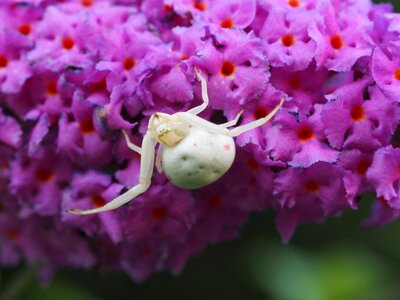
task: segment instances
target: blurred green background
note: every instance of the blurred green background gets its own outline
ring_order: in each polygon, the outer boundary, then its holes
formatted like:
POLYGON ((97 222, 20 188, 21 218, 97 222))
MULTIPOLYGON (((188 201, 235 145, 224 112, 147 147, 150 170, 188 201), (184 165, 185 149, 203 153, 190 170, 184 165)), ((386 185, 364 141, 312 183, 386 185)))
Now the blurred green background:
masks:
POLYGON ((15 269, 5 269, 1 271, 1 291, 14 286, 17 293, 11 298, 1 300, 31 299, 36 300, 71 300, 146 299, 166 299, 183 300, 212 299, 297 300, 400 300, 400 222, 396 222, 381 229, 375 228, 362 228, 360 224, 369 211, 371 201, 366 199, 361 201, 361 208, 357 211, 346 211, 341 217, 333 218, 322 224, 311 224, 300 226, 289 245, 282 244, 273 224, 274 215, 271 211, 264 214, 253 214, 243 230, 241 239, 208 247, 200 256, 192 258, 180 276, 174 277, 165 272, 155 274, 143 284, 136 284, 124 273, 103 273, 79 271, 65 271, 58 274, 50 286, 44 289, 37 286, 33 273, 23 267, 15 269))
MULTIPOLYGON (((95 272, 75 271, 65 271, 58 274, 50 286, 43 288, 37 285, 32 271, 23 267, 0 270, 0 290, 1 300, 54 300, 82 300, 135 299, 145 300, 152 299, 196 300, 201 299, 214 300, 212 299, 295 300, 400 300, 400 222, 396 222, 381 229, 373 228, 363 228, 359 225, 368 214, 371 200, 363 200, 359 211, 346 211, 340 218, 333 218, 322 224, 308 224, 299 227, 289 245, 283 245, 274 227, 274 216, 272 212, 261 214, 252 214, 244 229, 239 240, 211 246, 199 256, 191 259, 180 276, 174 277, 167 273, 155 274, 143 284, 136 284, 126 275, 122 273, 99 274, 95 272)), ((393 0, 396 10, 400 12, 400 1, 393 0)))

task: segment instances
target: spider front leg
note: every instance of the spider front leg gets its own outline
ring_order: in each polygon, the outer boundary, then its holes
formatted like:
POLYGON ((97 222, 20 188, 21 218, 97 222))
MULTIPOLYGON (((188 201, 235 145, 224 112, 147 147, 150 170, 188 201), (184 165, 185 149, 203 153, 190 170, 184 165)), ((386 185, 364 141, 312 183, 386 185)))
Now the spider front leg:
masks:
POLYGON ((81 215, 94 214, 111 210, 115 209, 130 201, 139 195, 143 193, 149 188, 151 181, 152 173, 153 175, 154 161, 155 146, 156 142, 155 139, 147 132, 143 139, 142 148, 142 154, 141 158, 140 169, 139 184, 138 184, 123 194, 114 199, 103 206, 98 208, 86 210, 71 209, 66 211, 69 213, 81 215))
POLYGON ((281 99, 280 103, 266 116, 262 118, 258 119, 254 121, 241 126, 235 128, 231 130, 230 131, 229 135, 233 137, 238 136, 244 133, 260 126, 268 122, 279 110, 283 104, 285 100, 285 99, 284 95, 281 99))
POLYGON ((229 136, 234 137, 244 133, 260 126, 268 122, 279 110, 285 100, 283 96, 280 102, 266 117, 258 119, 254 121, 244 125, 237 127, 233 129, 228 129, 224 126, 227 123, 221 125, 215 124, 210 122, 195 115, 189 114, 186 112, 181 112, 175 113, 178 115, 192 126, 198 127, 210 132, 229 136))
POLYGON ((127 131, 121 130, 124 136, 127 146, 127 147, 141 155, 142 153, 142 149, 138 146, 132 143, 129 138, 128 134, 125 132, 127 131))
POLYGON ((219 124, 217 124, 221 127, 226 127, 224 128, 230 127, 236 125, 240 117, 244 111, 245 110, 241 110, 235 117, 234 119, 225 123, 219 124))
POLYGON ((155 162, 156 168, 158 173, 162 173, 163 170, 162 165, 162 160, 163 150, 164 148, 162 144, 160 142, 156 156, 156 164, 155 162))
POLYGON ((205 78, 201 73, 200 70, 195 67, 194 67, 198 80, 201 82, 202 96, 203 103, 202 104, 187 111, 187 112, 191 114, 196 115, 203 111, 208 106, 209 102, 207 87, 207 82, 205 78))

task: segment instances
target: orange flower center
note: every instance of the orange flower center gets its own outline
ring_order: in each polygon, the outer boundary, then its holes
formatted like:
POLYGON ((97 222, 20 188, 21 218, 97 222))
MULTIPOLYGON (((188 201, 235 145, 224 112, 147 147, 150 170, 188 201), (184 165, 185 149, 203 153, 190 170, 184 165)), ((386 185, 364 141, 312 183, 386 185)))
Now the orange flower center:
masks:
POLYGON ((183 61, 189 59, 189 56, 185 55, 184 55, 180 57, 180 60, 183 61))
POLYGON ((93 1, 91 0, 81 0, 81 5, 87 7, 89 7, 93 5, 93 1))
POLYGON ((52 170, 51 170, 47 168, 41 167, 36 170, 36 176, 37 180, 41 182, 45 182, 49 181, 53 178, 53 174, 52 170))
POLYGON ((96 92, 106 91, 107 87, 106 80, 104 79, 96 82, 92 82, 89 87, 91 91, 91 92, 95 93, 96 92))
POLYGON ((212 209, 216 208, 220 206, 222 202, 222 197, 218 195, 214 195, 216 196, 213 196, 210 200, 208 204, 208 208, 211 209, 212 209))
POLYGON ((221 21, 220 26, 223 28, 233 28, 234 26, 232 20, 229 18, 223 21, 221 21))
POLYGON ((394 77, 395 79, 400 81, 400 68, 396 69, 395 74, 394 72, 394 77))
POLYGON ((383 207, 384 208, 390 210, 392 209, 387 200, 382 196, 378 198, 378 200, 381 204, 383 207))
POLYGON ((51 81, 47 83, 47 92, 48 94, 53 96, 58 94, 57 87, 57 82, 55 81, 51 81))
POLYGON ((155 207, 157 208, 153 208, 151 212, 151 215, 154 219, 159 220, 160 220, 165 217, 166 213, 166 209, 163 207, 155 207))
POLYGON ((300 1, 296 0, 289 0, 288 3, 290 6, 295 7, 299 7, 301 5, 300 1))
POLYGON ((0 68, 3 68, 7 66, 8 64, 8 60, 5 56, 1 55, 0 56, 0 68))
POLYGON ((255 159, 251 157, 250 157, 246 159, 245 162, 249 168, 253 171, 257 171, 259 169, 259 165, 255 159))
POLYGON ((220 73, 224 76, 230 76, 234 73, 235 69, 235 65, 232 62, 228 61, 224 61, 222 65, 220 73))
POLYGON ((50 113, 49 118, 50 123, 54 125, 55 124, 58 122, 59 118, 57 115, 51 114, 50 113))
POLYGON ((22 24, 18 27, 18 31, 22 34, 25 35, 29 35, 31 31, 31 25, 29 24, 22 24))
POLYGON ((205 11, 206 9, 206 5, 204 3, 203 4, 201 0, 195 0, 193 4, 193 6, 197 9, 201 11, 205 11))
POLYGON ((363 175, 365 175, 367 171, 371 164, 371 162, 367 161, 362 161, 358 162, 356 169, 358 174, 363 175))
POLYGON ((248 185, 251 187, 256 187, 257 186, 257 182, 256 178, 252 177, 254 178, 252 178, 248 181, 248 185))
POLYGON ((365 113, 363 107, 360 105, 355 105, 357 106, 353 106, 351 110, 351 117, 353 121, 357 122, 363 120, 365 117, 365 113))
POLYGON ((149 248, 146 248, 143 252, 143 256, 148 257, 152 256, 153 255, 153 251, 149 248))
POLYGON ((314 193, 318 191, 319 188, 319 184, 318 183, 314 181, 310 181, 305 184, 305 187, 306 191, 314 193))
POLYGON ((18 230, 16 229, 9 229, 5 231, 5 235, 6 239, 11 240, 9 241, 14 241, 18 239, 20 234, 18 230))
POLYGON ((307 141, 313 139, 315 135, 312 130, 309 126, 305 126, 300 128, 295 132, 300 140, 304 142, 305 141, 307 141))
POLYGON ((268 115, 269 114, 269 110, 266 108, 262 106, 259 106, 254 112, 254 119, 259 119, 264 117, 268 115))
POLYGON ((125 71, 129 71, 136 65, 136 61, 130 57, 127 57, 124 61, 123 63, 125 71))
POLYGON ((87 134, 93 132, 94 130, 93 121, 91 117, 90 118, 84 119, 84 120, 80 122, 80 129, 83 134, 87 134))
POLYGON ((163 7, 164 11, 168 13, 173 11, 173 7, 170 5, 164 5, 163 7))
POLYGON ((295 40, 294 36, 290 34, 287 34, 282 37, 281 41, 284 46, 289 47, 295 44, 295 40))
POLYGON ((338 50, 339 49, 343 47, 343 43, 342 39, 340 35, 337 34, 330 38, 331 45, 333 48, 338 50))
POLYGON ((300 87, 300 80, 299 76, 295 75, 289 77, 289 86, 293 89, 299 89, 300 87))
POLYGON ((106 203, 106 202, 102 196, 98 194, 94 194, 91 198, 91 200, 93 204, 96 208, 103 207, 106 203))
POLYGON ((64 37, 66 38, 62 39, 62 46, 64 49, 69 50, 73 48, 75 43, 74 44, 74 40, 70 37, 64 37))

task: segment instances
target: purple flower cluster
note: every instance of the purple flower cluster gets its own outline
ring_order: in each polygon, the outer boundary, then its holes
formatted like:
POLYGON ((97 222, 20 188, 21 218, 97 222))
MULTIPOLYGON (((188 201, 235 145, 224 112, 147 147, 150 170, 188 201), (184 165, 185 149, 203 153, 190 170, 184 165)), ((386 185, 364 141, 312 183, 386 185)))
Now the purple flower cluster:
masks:
POLYGON ((367 224, 384 225, 400 216, 400 153, 396 131, 400 118, 400 14, 393 13, 389 4, 373 4, 369 0, 19 0, 2 0, 0 7, 0 265, 14 265, 22 262, 39 265, 41 280, 48 280, 57 269, 67 267, 124 270, 139 282, 155 271, 169 269, 174 275, 181 271, 189 257, 202 251, 207 245, 235 238, 250 212, 273 208, 277 215, 277 228, 284 241, 288 241, 298 224, 324 221, 327 217, 337 216, 345 209, 356 209, 362 193, 373 193, 377 197, 367 224), (236 138, 238 153, 232 169, 220 180, 205 188, 189 191, 176 188, 161 174, 153 175, 151 189, 119 209, 98 215, 78 216, 65 213, 70 208, 87 209, 101 206, 138 182, 140 157, 127 148, 120 129, 128 130, 132 141, 140 145, 151 114, 158 111, 170 113, 185 111, 201 102, 200 84, 195 77, 194 66, 206 74, 211 106, 201 117, 217 122, 231 119, 243 108, 242 124, 263 117, 275 107, 283 96, 287 98, 283 107, 270 123, 236 138))

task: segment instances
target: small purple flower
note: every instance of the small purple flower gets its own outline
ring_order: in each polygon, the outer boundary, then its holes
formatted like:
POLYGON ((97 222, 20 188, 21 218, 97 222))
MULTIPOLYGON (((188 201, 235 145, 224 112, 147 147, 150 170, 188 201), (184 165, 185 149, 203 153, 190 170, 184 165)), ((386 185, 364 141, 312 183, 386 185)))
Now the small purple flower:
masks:
POLYGON ((43 19, 37 29, 38 31, 36 44, 34 49, 30 51, 27 57, 31 63, 56 72, 69 67, 80 68, 85 68, 89 67, 94 63, 90 60, 98 51, 101 42, 96 38, 96 25, 93 20, 83 13, 72 15, 66 13, 55 7, 49 7, 46 11, 43 19))
POLYGON ((372 24, 365 15, 354 11, 345 10, 336 17, 335 7, 328 1, 320 1, 316 11, 323 16, 325 22, 313 23, 310 25, 309 32, 310 37, 316 42, 316 57, 317 67, 323 66, 330 70, 341 72, 349 71, 356 62, 362 57, 371 55, 370 39, 367 32, 372 26, 372 24))
POLYGON ((153 239, 158 240, 171 240, 184 238, 187 229, 193 225, 195 218, 195 210, 193 210, 194 201, 189 192, 177 189, 169 184, 164 187, 150 188, 148 197, 145 202, 143 198, 138 198, 130 208, 123 225, 126 240, 131 243, 135 243, 141 240, 153 239), (172 191, 175 193, 172 198, 172 191))
MULTIPOLYGON (((329 81, 328 70, 316 70, 315 64, 310 64, 310 66, 305 70, 293 72, 287 68, 273 68, 271 71, 271 84, 276 88, 285 92, 288 96, 292 97, 292 101, 294 101, 299 111, 307 114, 312 108, 315 103, 321 102, 325 90, 324 86, 328 84, 329 81)), ((336 82, 339 80, 330 80, 336 82)))
MULTIPOLYGON (((122 190, 123 186, 119 184, 113 183, 110 176, 92 171, 90 171, 84 174, 79 174, 74 177, 71 183, 71 190, 69 193, 65 193, 63 197, 62 207, 64 211, 77 207, 83 209, 88 209, 94 207, 101 207, 108 201, 117 197, 122 190)), ((86 218, 81 218, 64 212, 62 220, 68 224, 70 224, 74 227, 84 231, 88 236, 99 236, 106 233, 114 243, 118 243, 122 237, 122 231, 120 223, 114 212, 109 212, 97 216, 93 216, 86 218)))
POLYGON ((364 94, 370 81, 369 77, 364 79, 342 87, 338 89, 331 95, 326 96, 333 101, 326 104, 322 113, 322 121, 325 126, 325 131, 329 142, 334 148, 339 149, 343 147, 358 148, 367 151, 374 150, 381 146, 384 146, 390 143, 390 138, 396 129, 396 125, 400 118, 400 112, 396 104, 388 99, 375 87, 369 88, 369 99, 364 99, 364 94))
POLYGON ((134 25, 134 21, 127 22, 122 26, 111 29, 105 33, 103 42, 105 46, 100 49, 100 59, 96 66, 97 70, 108 71, 106 79, 109 91, 116 85, 124 84, 131 87, 129 92, 133 93, 137 84, 141 74, 146 69, 147 65, 144 59, 151 49, 159 46, 161 41, 149 32, 136 31, 134 25))
POLYGON ((32 72, 28 62, 22 52, 29 47, 29 43, 16 31, 8 30, 6 27, 0 26, 0 92, 7 94, 15 94, 20 91, 24 83, 32 74, 32 72))
POLYGON ((234 0, 228 1, 224 1, 219 1, 213 2, 210 8, 207 8, 201 16, 206 22, 218 24, 221 28, 241 28, 243 29, 249 26, 252 22, 255 16, 256 10, 256 0, 234 0))
POLYGON ((349 151, 342 152, 338 160, 338 166, 342 167, 345 171, 343 179, 346 192, 346 197, 347 201, 352 208, 357 209, 357 196, 360 194, 372 191, 370 184, 366 177, 366 174, 372 162, 372 155, 368 153, 364 153, 359 150, 354 149, 349 151))
MULTIPOLYGON (((280 91, 275 89, 272 85, 268 85, 264 93, 260 99, 254 100, 249 102, 244 106, 245 110, 242 115, 242 125, 264 117, 275 107, 281 101, 282 97, 286 97, 285 94, 280 91)), ((267 139, 269 135, 268 132, 269 124, 266 125, 251 131, 245 133, 237 137, 236 140, 237 145, 244 146, 249 143, 257 145, 265 149, 267 139)), ((229 118, 233 119, 238 112, 236 106, 234 112, 228 112, 229 118)), ((284 106, 288 106, 289 101, 287 98, 284 106)))
POLYGON ((278 9, 273 9, 270 13, 265 22, 263 27, 260 32, 260 37, 263 41, 266 55, 272 66, 277 67, 285 66, 290 67, 295 71, 306 69, 315 55, 316 45, 314 41, 308 36, 308 27, 312 24, 320 21, 316 12, 300 11, 286 11, 278 9))
MULTIPOLYGON (((397 35, 389 30, 389 25, 390 21, 388 20, 388 16, 393 10, 392 4, 388 3, 379 3, 374 6, 369 13, 370 17, 373 22, 373 29, 369 33, 375 44, 381 46, 386 46, 388 42, 396 40, 397 35)), ((395 15, 397 14, 392 14, 395 15)))
POLYGON ((287 1, 279 0, 264 0, 266 1, 261 1, 261 3, 267 10, 271 10, 275 8, 286 10, 298 11, 299 10, 311 10, 315 9, 316 6, 319 1, 315 0, 285 0, 287 1))
POLYGON ((19 123, 13 118, 9 116, 4 115, 4 114, 0 107, 0 142, 5 144, 8 146, 13 147, 15 148, 19 146, 21 142, 22 130, 19 123))
POLYGON ((344 173, 342 169, 325 162, 319 162, 306 169, 300 168, 291 168, 281 172, 275 180, 276 188, 275 193, 279 210, 277 221, 277 228, 281 235, 283 240, 287 242, 293 233, 295 228, 298 224, 309 222, 322 222, 326 217, 337 214, 348 205, 345 200, 345 190, 342 177, 344 173))
POLYGON ((245 103, 250 100, 261 96, 268 82, 269 74, 267 67, 267 62, 261 50, 261 43, 252 33, 248 34, 238 30, 218 30, 215 34, 216 44, 209 42, 204 49, 198 52, 198 57, 194 58, 194 63, 198 66, 209 72, 210 76, 208 83, 209 96, 211 101, 210 106, 216 109, 225 109, 245 103))
POLYGON ((384 94, 389 98, 395 101, 399 101, 400 95, 400 56, 399 58, 400 51, 400 47, 395 53, 390 53, 389 57, 380 48, 375 48, 372 57, 372 75, 377 84, 384 94))
POLYGON ((55 155, 54 150, 46 149, 48 151, 41 151, 38 155, 38 159, 32 159, 22 153, 18 155, 17 159, 12 162, 10 168, 10 188, 12 193, 16 196, 21 207, 20 216, 28 216, 32 214, 47 215, 55 215, 59 213, 60 209, 60 204, 63 186, 69 183, 73 171, 71 163, 67 160, 59 157, 55 155))
POLYGON ((0 261, 3 265, 10 266, 16 265, 21 261, 21 256, 18 251, 21 244, 26 243, 25 238, 26 226, 21 226, 15 217, 5 214, 1 214, 0 217, 0 255, 0 261), (21 239, 21 233, 23 233, 22 240, 21 239))
POLYGON ((375 226, 382 227, 386 225, 391 222, 392 222, 400 217, 400 210, 398 209, 392 208, 386 201, 383 197, 380 197, 373 203, 371 215, 365 220, 363 224, 367 226, 375 226))
POLYGON ((74 95, 72 106, 72 121, 66 113, 59 119, 59 130, 57 140, 58 151, 69 156, 73 160, 77 163, 83 165, 94 165, 98 164, 103 165, 107 164, 112 159, 111 150, 111 142, 103 138, 96 127, 96 123, 94 121, 94 105, 91 103, 83 100, 81 91, 77 91, 74 95))
POLYGON ((375 151, 374 158, 371 166, 367 172, 367 179, 370 181, 376 192, 377 197, 382 197, 382 200, 395 209, 400 209, 399 187, 398 182, 400 178, 399 176, 400 154, 400 149, 388 146, 375 151))
POLYGON ((314 105, 315 110, 314 114, 308 117, 304 114, 293 113, 288 111, 276 117, 275 120, 280 126, 276 126, 269 131, 269 136, 267 142, 267 149, 274 160, 279 160, 285 162, 294 167, 309 167, 314 163, 320 161, 324 161, 333 163, 337 160, 339 153, 327 145, 324 141, 325 137, 323 125, 321 121, 321 115, 322 105, 314 105))

